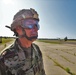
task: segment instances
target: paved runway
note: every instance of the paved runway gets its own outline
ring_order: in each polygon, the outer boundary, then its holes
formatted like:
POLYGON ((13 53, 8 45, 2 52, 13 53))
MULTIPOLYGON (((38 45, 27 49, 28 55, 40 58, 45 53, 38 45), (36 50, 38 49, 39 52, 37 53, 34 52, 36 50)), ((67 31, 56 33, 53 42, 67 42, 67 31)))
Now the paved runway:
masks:
POLYGON ((40 42, 34 42, 38 45, 39 45, 40 48, 43 54, 44 67, 46 72, 46 75, 76 75, 76 46, 75 45, 67 44, 52 44, 40 42))

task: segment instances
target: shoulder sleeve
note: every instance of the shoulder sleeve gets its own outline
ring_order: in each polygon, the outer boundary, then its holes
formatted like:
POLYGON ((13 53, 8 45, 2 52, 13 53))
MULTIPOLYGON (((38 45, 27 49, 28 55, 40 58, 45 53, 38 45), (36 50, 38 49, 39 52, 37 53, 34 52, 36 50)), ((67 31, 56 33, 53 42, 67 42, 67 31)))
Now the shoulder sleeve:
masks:
POLYGON ((12 48, 9 47, 9 48, 2 51, 0 55, 0 75, 7 75, 6 71, 7 69, 6 68, 8 67, 6 67, 4 62, 5 58, 9 57, 10 53, 11 55, 12 48))
POLYGON ((14 54, 15 50, 13 45, 12 44, 9 48, 5 49, 1 52, 0 57, 1 57, 3 62, 4 62, 4 59, 9 57, 13 55, 11 54, 14 54))

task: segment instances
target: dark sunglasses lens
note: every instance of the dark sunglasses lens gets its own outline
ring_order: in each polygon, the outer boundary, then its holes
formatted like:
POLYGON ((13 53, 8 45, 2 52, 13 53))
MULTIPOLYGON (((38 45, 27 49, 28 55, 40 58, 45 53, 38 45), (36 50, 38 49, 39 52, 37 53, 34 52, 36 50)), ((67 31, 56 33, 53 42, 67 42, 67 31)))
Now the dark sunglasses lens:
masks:
POLYGON ((28 28, 31 29, 33 28, 33 25, 28 25, 28 28))
POLYGON ((37 21, 37 24, 29 24, 27 25, 25 21, 22 26, 24 28, 30 29, 34 28, 35 25, 38 29, 39 31, 40 28, 40 26, 37 21))

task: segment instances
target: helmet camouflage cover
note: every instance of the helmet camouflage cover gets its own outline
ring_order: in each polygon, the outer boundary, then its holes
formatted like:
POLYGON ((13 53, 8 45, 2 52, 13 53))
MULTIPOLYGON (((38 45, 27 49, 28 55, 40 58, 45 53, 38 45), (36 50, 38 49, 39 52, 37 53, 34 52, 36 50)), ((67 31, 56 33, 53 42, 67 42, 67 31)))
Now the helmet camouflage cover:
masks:
POLYGON ((30 18, 35 19, 39 21, 38 13, 33 9, 31 8, 29 9, 23 9, 16 13, 16 15, 14 15, 13 21, 11 25, 11 30, 13 31, 17 26, 21 26, 23 20, 28 19, 32 19, 30 18))

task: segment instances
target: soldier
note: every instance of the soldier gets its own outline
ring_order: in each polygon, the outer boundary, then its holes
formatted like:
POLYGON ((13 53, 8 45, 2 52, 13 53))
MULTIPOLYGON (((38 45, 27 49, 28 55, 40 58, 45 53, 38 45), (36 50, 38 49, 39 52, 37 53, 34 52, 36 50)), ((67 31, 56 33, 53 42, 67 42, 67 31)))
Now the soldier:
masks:
POLYGON ((14 33, 16 35, 17 39, 16 39, 14 44, 10 46, 11 47, 7 49, 2 52, 0 58, 0 74, 3 75, 45 75, 45 73, 43 63, 42 54, 38 46, 32 42, 35 41, 37 39, 38 35, 38 31, 40 27, 39 26, 39 20, 38 15, 36 11, 34 9, 30 8, 31 9, 23 9, 16 13, 16 14, 13 19, 13 21, 10 28, 14 33))

